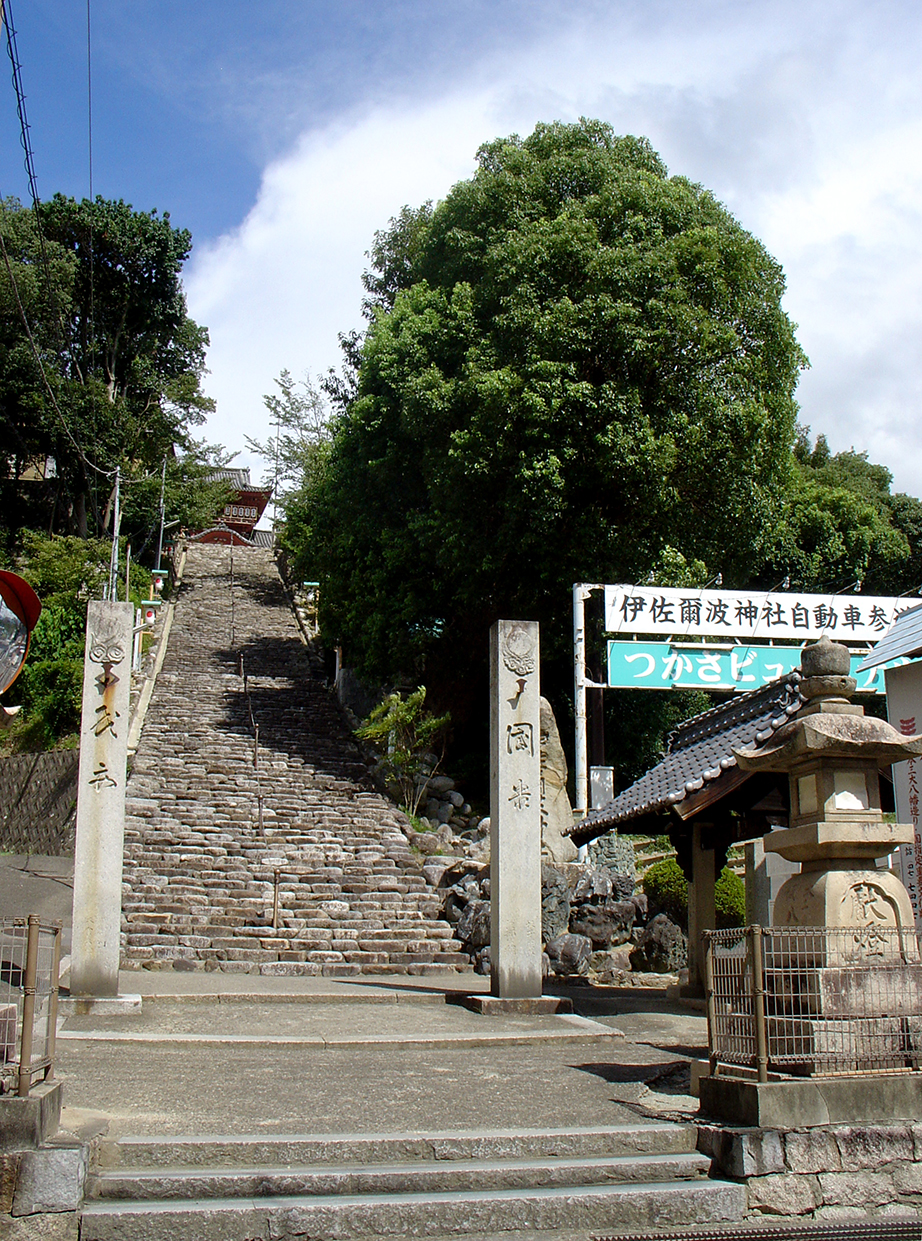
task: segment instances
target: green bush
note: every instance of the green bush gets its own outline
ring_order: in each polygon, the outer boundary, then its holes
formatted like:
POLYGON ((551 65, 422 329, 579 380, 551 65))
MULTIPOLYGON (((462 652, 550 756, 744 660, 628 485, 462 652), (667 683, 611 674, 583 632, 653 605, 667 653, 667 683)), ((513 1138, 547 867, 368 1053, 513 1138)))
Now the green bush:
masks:
MULTIPOLYGON (((52 748, 63 743, 79 729, 82 691, 82 675, 88 599, 101 598, 108 579, 111 542, 101 539, 84 539, 68 536, 47 538, 33 531, 24 533, 21 552, 14 566, 34 588, 42 603, 42 610, 32 635, 28 655, 21 673, 3 698, 5 706, 22 706, 22 713, 2 739, 3 749, 32 751, 52 748)), ((131 567, 131 597, 137 605, 148 593, 149 571, 134 561, 131 567)), ((119 598, 124 595, 124 569, 126 549, 123 542, 120 559, 119 598)))
POLYGON ((642 885, 652 911, 666 913, 671 920, 683 928, 687 928, 688 914, 688 901, 687 882, 681 869, 674 858, 669 858, 651 865, 643 877, 642 885))
POLYGON ((376 769, 388 784, 397 786, 402 807, 412 818, 416 817, 426 788, 425 778, 433 773, 425 757, 444 734, 451 722, 448 713, 437 718, 424 710, 426 688, 421 686, 405 698, 398 691, 388 695, 372 712, 356 733, 357 738, 371 743, 380 754, 376 769))
POLYGON ((745 884, 736 873, 725 867, 717 881, 715 888, 716 922, 718 929, 726 929, 746 925, 745 884))
MULTIPOLYGON (((688 915, 688 886, 684 874, 676 861, 670 858, 657 863, 650 867, 643 878, 642 885, 651 908, 655 912, 664 912, 683 929, 687 929, 688 915)), ((722 871, 715 886, 716 925, 719 930, 745 925, 745 887, 743 881, 726 866, 722 871)))

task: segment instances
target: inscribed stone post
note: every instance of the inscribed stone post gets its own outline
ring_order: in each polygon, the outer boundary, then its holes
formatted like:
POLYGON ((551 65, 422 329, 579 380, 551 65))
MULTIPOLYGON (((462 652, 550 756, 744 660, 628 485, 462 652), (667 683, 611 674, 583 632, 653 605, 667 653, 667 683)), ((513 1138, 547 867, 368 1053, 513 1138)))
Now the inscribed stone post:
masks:
POLYGON ((539 692, 539 636, 537 622, 500 620, 490 629, 491 694, 491 992, 496 997, 514 999, 540 997, 542 989, 541 947, 540 699, 539 692))
POLYGON ((75 857, 71 991, 75 994, 106 997, 118 995, 122 876, 132 627, 134 610, 132 603, 89 602, 81 722, 75 857))

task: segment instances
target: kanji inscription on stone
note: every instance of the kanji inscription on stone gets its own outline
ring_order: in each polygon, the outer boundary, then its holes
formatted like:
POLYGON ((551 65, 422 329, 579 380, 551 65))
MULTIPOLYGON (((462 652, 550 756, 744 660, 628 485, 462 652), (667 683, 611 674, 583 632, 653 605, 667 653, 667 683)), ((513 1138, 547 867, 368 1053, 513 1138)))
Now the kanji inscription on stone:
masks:
POLYGON ((130 681, 127 654, 131 649, 134 607, 131 603, 90 601, 88 612, 81 724, 75 856, 71 993, 110 997, 118 994, 118 975, 127 752, 127 729, 121 723, 128 718, 130 681))
POLYGON ((535 741, 540 729, 539 638, 537 622, 499 620, 492 628, 490 636, 491 691, 491 991, 501 998, 532 998, 542 995, 541 950, 541 882, 540 751, 535 741))

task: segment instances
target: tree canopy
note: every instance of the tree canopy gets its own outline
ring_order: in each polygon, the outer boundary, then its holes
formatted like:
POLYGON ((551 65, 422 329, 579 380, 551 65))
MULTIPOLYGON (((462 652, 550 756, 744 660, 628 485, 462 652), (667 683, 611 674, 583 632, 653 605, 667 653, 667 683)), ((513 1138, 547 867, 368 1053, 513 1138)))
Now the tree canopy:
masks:
POLYGON ((800 589, 823 591, 851 588, 874 594, 899 594, 922 584, 922 501, 904 494, 891 494, 891 473, 883 466, 870 462, 865 454, 852 450, 832 455, 823 434, 811 445, 808 428, 798 428, 791 474, 763 567, 753 566, 753 575, 769 587, 786 577, 800 589))
MULTIPOLYGON (((210 454, 191 435, 213 404, 201 391, 208 333, 187 316, 180 274, 192 246, 189 232, 172 227, 168 213, 138 212, 122 201, 78 201, 58 195, 33 209, 9 199, 0 204, 0 431, 0 480, 7 523, 35 525, 19 481, 27 465, 54 460, 52 529, 83 536, 110 531, 113 469, 120 466, 127 489, 137 484, 141 491, 125 508, 143 522, 148 509, 139 502, 149 477, 156 475, 155 495, 159 498, 160 467, 164 457, 184 461, 188 469, 168 471, 172 477, 198 473, 210 454)), ((209 501, 221 504, 217 490, 209 501)), ((181 487, 174 497, 182 505, 181 487)))
POLYGON ((638 580, 674 552, 740 576, 764 552, 790 476, 797 376, 806 361, 780 303, 785 283, 780 267, 705 189, 669 173, 645 139, 616 136, 608 125, 587 120, 539 126, 529 137, 496 140, 480 148, 477 171, 437 205, 405 210, 375 240, 366 285, 369 328, 360 347, 356 388, 335 425, 332 446, 312 497, 309 526, 288 532, 306 570, 322 579, 322 624, 364 672, 387 679, 437 665, 460 674, 470 654, 481 660, 489 624, 500 615, 538 618, 547 654, 564 650, 573 581, 638 580))

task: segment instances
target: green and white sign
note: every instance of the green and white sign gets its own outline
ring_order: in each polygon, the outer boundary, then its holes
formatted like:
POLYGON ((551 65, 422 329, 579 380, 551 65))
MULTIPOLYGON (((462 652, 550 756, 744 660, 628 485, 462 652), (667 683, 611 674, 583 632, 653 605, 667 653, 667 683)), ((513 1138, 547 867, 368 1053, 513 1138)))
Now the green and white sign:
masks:
MULTIPOLYGON (((739 645, 717 648, 684 644, 608 641, 608 686, 614 688, 638 688, 657 689, 688 688, 745 692, 758 688, 799 667, 802 648, 794 646, 739 645)), ((898 667, 908 661, 902 658, 858 674, 857 670, 864 657, 864 653, 851 656, 851 675, 857 679, 857 693, 884 694, 884 667, 898 667)))

